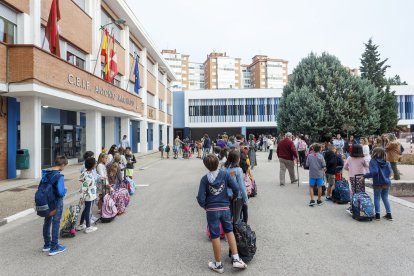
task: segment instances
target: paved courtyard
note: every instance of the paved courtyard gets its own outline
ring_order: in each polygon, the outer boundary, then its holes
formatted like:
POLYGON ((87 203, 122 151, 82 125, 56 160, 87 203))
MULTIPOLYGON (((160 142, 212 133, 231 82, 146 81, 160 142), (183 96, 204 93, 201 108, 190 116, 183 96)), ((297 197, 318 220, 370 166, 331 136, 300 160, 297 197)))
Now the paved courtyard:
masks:
MULTIPOLYGON (((206 225, 205 212, 197 206, 196 197, 200 177, 206 172, 200 159, 184 160, 163 159, 135 173, 139 187, 131 202, 126 214, 109 224, 98 224, 98 231, 88 235, 80 232, 74 239, 60 240, 68 248, 67 252, 50 258, 39 250, 43 244, 41 230, 43 221, 33 214, 25 218, 0 227, 0 275, 215 275, 207 269, 207 262, 213 259, 211 245, 204 233, 206 225)), ((254 171, 258 186, 258 196, 250 200, 249 211, 249 223, 257 236, 257 253, 247 270, 237 274, 244 275, 370 275, 414 275, 414 210, 396 203, 391 204, 395 220, 364 223, 354 221, 345 211, 345 206, 327 203, 322 206, 311 208, 307 206, 308 202, 307 186, 288 185, 282 188, 277 179, 279 172, 279 161, 267 162, 267 154, 258 152, 258 166, 254 171)), ((236 274, 231 268, 230 261, 225 258, 225 274, 236 274)), ((301 171, 301 181, 306 179, 307 171, 301 171)), ((222 244, 222 250, 224 257, 227 250, 227 244, 222 244)))

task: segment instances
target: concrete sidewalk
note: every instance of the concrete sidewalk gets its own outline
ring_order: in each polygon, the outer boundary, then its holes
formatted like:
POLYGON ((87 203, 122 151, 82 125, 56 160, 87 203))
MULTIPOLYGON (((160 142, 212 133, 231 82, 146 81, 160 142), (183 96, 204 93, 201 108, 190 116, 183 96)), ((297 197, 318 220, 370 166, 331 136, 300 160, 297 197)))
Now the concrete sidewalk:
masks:
MULTIPOLYGON (((34 207, 34 195, 37 189, 40 179, 16 179, 10 180, 0 181, 0 221, 5 218, 16 214, 17 213, 30 209, 34 207)), ((79 183, 78 178, 80 174, 80 170, 81 164, 68 166, 62 173, 65 177, 65 184, 68 190, 66 198, 78 193, 79 187, 79 183)), ((157 152, 149 152, 151 153, 139 154, 135 154, 138 163, 135 166, 135 172, 150 164, 158 161, 160 157, 157 152)))

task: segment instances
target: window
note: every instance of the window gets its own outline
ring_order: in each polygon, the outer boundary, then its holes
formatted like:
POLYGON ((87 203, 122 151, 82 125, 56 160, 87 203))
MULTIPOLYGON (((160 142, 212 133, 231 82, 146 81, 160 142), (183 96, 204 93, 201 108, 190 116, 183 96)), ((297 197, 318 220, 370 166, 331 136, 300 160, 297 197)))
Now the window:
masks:
POLYGON ((66 60, 70 63, 82 69, 85 69, 85 63, 86 55, 79 50, 72 46, 71 44, 67 43, 67 47, 66 60))
POLYGON ((112 83, 113 84, 116 86, 121 87, 121 77, 123 77, 119 74, 117 74, 117 77, 116 75, 112 83))
POLYGON ((1 16, 0 17, 0 41, 9 44, 14 44, 17 42, 16 37, 16 25, 14 24, 10 21, 1 16))
MULTIPOLYGON (((110 35, 112 35, 111 30, 113 30, 113 33, 115 37, 116 41, 120 42, 121 40, 121 30, 122 30, 118 25, 114 24, 113 24, 109 26, 108 30, 110 33, 110 35)), ((115 20, 106 12, 102 9, 101 12, 101 24, 104 25, 109 23, 113 23, 115 20)))
POLYGON ((74 2, 83 10, 85 10, 85 1, 87 0, 73 0, 73 2, 74 2))
POLYGON ((137 45, 138 44, 135 44, 130 38, 129 43, 129 53, 133 56, 135 56, 135 53, 139 55, 141 50, 137 45))
POLYGON ((153 95, 149 93, 147 93, 147 105, 154 107, 155 107, 154 100, 155 99, 154 95, 153 95))
POLYGON ((155 69, 155 66, 150 59, 147 58, 147 70, 151 73, 155 75, 154 73, 155 69))

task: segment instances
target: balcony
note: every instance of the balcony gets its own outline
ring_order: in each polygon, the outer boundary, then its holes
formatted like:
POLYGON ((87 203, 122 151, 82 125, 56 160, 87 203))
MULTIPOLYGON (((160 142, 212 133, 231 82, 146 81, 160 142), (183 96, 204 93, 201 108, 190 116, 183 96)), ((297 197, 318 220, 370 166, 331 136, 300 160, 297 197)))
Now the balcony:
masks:
MULTIPOLYGON (((142 113, 142 102, 139 97, 109 83, 96 76, 73 65, 33 45, 8 45, 8 62, 7 66, 8 76, 6 82, 15 84, 20 83, 34 83, 52 88, 55 88, 68 94, 72 94, 96 101, 100 103, 137 113, 142 113)), ((1 79, 2 71, 3 66, 0 66, 0 79, 1 79)), ((3 44, 0 48, 0 54, 3 50, 3 44)), ((2 61, 0 58, 0 65, 2 61)))
POLYGON ((166 113, 162 111, 158 111, 159 113, 159 117, 158 121, 165 123, 166 119, 166 113))
POLYGON ((158 97, 163 100, 165 100, 165 94, 166 88, 164 84, 162 84, 159 80, 158 87, 158 97))

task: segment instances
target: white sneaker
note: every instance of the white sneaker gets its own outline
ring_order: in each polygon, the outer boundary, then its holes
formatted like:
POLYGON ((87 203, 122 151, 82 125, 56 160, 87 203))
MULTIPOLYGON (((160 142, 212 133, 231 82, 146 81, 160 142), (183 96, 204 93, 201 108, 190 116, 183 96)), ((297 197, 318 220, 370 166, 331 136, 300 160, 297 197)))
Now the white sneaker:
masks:
POLYGON ((208 265, 211 270, 221 274, 224 273, 224 268, 222 263, 220 266, 216 266, 216 263, 214 262, 209 262, 209 264, 208 265))
POLYGON ((86 225, 84 224, 80 225, 79 224, 76 228, 76 231, 81 231, 86 229, 86 225))
POLYGON ((91 226, 85 229, 85 233, 88 233, 86 234, 91 233, 95 231, 99 229, 98 228, 94 226, 91 226))
POLYGON ((96 217, 92 215, 90 220, 91 224, 97 223, 95 222, 98 221, 99 218, 96 217))
POLYGON ((232 259, 233 268, 243 269, 247 268, 247 264, 246 264, 241 260, 243 259, 236 260, 238 259, 232 259))

